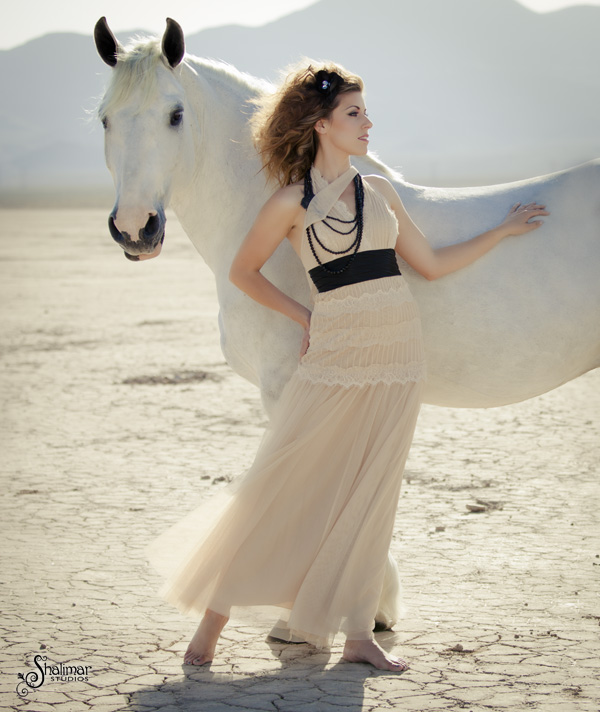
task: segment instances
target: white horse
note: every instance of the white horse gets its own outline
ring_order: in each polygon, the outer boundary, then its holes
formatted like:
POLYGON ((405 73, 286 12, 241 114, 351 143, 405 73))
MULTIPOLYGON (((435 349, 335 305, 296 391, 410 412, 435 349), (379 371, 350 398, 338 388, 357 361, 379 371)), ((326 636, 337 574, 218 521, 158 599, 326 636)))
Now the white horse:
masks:
MULTIPOLYGON (((412 217, 436 247, 467 239, 498 223, 515 202, 546 204, 551 213, 543 228, 525 237, 508 239, 470 267, 430 283, 405 266, 403 270, 422 312, 429 374, 426 403, 460 407, 490 407, 524 400, 552 389, 600 365, 600 160, 555 174, 503 185, 456 189, 421 187, 409 184, 373 157, 355 161, 361 174, 380 173, 393 182, 412 217)), ((102 17, 95 29, 96 46, 102 59, 113 67, 112 78, 98 111, 106 130, 106 161, 115 181, 116 201, 109 222, 111 234, 130 258, 159 251, 165 233, 165 207, 170 203, 190 239, 215 274, 219 301, 222 351, 233 369, 260 387, 266 407, 275 400, 297 363, 302 330, 292 321, 258 304, 228 282, 229 264, 263 203, 275 188, 266 184, 249 132, 250 99, 270 90, 267 85, 222 63, 185 56, 182 28, 170 19, 162 40, 144 40, 126 50, 118 44, 102 17)), ((267 277, 298 301, 309 304, 309 292, 302 266, 286 240, 263 269, 267 277)))

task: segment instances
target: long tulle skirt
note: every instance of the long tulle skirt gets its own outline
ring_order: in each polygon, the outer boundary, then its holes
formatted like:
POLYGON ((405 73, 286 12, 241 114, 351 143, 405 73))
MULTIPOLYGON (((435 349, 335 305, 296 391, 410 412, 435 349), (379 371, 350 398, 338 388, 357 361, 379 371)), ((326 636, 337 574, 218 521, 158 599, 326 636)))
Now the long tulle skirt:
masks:
POLYGON ((388 556, 403 472, 421 401, 422 381, 372 384, 348 387, 315 383, 294 376, 285 388, 251 469, 154 541, 147 552, 154 567, 167 578, 160 594, 182 611, 202 617, 207 607, 223 615, 234 615, 251 607, 277 607, 291 633, 316 645, 328 647, 340 630, 350 639, 370 639, 376 615, 392 624, 399 607, 394 565, 391 571, 388 556))

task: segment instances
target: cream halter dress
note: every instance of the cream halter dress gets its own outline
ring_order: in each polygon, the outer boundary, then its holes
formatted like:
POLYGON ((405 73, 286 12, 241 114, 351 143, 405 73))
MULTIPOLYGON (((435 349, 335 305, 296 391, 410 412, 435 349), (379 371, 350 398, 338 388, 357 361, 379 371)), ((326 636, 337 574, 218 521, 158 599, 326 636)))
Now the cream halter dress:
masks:
MULTIPOLYGON (((403 277, 398 275, 357 283, 318 293, 314 287, 309 349, 281 395, 253 464, 248 471, 161 536, 148 549, 150 561, 167 579, 160 593, 183 612, 202 616, 207 608, 234 618, 251 610, 276 611, 288 640, 293 636, 327 648, 340 630, 350 639, 371 639, 375 619, 391 625, 397 620, 400 608, 397 564, 388 556, 404 467, 419 412, 425 368, 419 313, 403 277)), ((313 223, 324 245, 346 247, 350 239, 330 231, 321 221, 328 215, 348 221, 353 217, 339 197, 358 171, 352 167, 329 185, 313 166, 311 174, 315 194, 305 215, 305 228, 313 223)), ((398 222, 384 199, 364 181, 364 230, 360 251, 395 248, 398 222)), ((317 265, 305 235, 300 257, 307 272, 317 265)), ((331 259, 323 250, 321 263, 331 259)))

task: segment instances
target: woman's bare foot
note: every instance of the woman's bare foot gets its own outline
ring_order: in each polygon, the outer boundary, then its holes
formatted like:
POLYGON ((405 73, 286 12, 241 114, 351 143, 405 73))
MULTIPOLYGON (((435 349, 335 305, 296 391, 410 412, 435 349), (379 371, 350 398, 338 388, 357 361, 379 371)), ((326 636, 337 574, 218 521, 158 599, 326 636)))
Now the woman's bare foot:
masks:
POLYGON ((213 660, 215 650, 218 639, 223 628, 229 619, 209 609, 208 608, 205 614, 187 649, 184 658, 184 663, 200 666, 213 660))
POLYGON ((409 668, 409 664, 404 660, 391 655, 381 648, 375 640, 347 640, 343 652, 343 659, 352 662, 366 662, 371 664, 378 669, 398 672, 402 672, 409 668))

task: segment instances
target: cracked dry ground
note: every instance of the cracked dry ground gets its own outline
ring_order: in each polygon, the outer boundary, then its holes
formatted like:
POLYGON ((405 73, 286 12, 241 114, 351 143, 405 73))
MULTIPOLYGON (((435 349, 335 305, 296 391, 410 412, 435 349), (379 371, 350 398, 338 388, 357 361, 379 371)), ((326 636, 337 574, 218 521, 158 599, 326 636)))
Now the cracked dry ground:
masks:
POLYGON ((4 211, 0 255, 2 311, 2 668, 0 704, 4 709, 45 711, 182 710, 279 710, 283 712, 342 710, 576 710, 597 712, 600 707, 600 541, 598 479, 600 456, 600 373, 591 373, 535 400, 485 412, 424 407, 407 469, 392 548, 403 573, 408 615, 393 633, 377 634, 382 645, 410 659, 413 667, 402 677, 339 661, 340 645, 328 655, 304 645, 287 646, 265 642, 266 630, 234 623, 227 628, 211 669, 182 668, 182 653, 195 626, 157 598, 158 578, 145 562, 143 548, 154 536, 249 465, 265 422, 255 389, 226 368, 219 349, 213 279, 171 216, 162 258, 138 265, 127 262, 107 236, 104 211, 4 211), (46 655, 47 663, 92 666, 87 682, 46 681, 22 700, 15 692, 19 675, 32 670, 35 654, 46 655))

